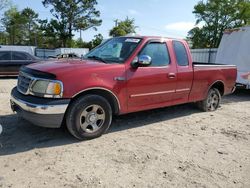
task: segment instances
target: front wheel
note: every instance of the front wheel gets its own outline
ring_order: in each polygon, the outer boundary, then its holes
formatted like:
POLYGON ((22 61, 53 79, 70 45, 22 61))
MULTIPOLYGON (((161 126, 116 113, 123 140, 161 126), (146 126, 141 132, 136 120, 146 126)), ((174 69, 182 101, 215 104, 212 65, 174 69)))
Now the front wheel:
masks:
POLYGON ((100 96, 96 95, 87 95, 85 96, 80 98, 73 102, 70 106, 68 111, 66 115, 66 124, 69 131, 73 136, 81 140, 88 139, 92 139, 100 136, 107 131, 111 123, 112 119, 112 110, 110 105, 106 99, 100 96))
POLYGON ((207 112, 212 111, 214 111, 219 107, 221 99, 221 95, 218 89, 214 88, 211 88, 208 93, 207 98, 202 101, 198 102, 197 104, 199 108, 203 111, 207 112))

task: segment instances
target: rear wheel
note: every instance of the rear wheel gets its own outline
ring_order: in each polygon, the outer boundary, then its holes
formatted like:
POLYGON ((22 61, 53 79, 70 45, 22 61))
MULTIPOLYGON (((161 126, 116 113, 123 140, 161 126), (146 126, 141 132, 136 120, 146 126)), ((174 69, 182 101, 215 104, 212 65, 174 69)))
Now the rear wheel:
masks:
POLYGON ((111 123, 112 119, 112 110, 110 105, 106 99, 100 96, 96 95, 87 95, 83 97, 78 99, 71 104, 68 111, 66 115, 66 124, 69 131, 72 135, 81 140, 88 139, 92 139, 100 136, 107 131, 111 123))
POLYGON ((211 88, 209 91, 206 99, 197 103, 198 107, 203 111, 207 112, 211 111, 215 111, 219 106, 220 105, 221 97, 219 90, 215 88, 211 88))

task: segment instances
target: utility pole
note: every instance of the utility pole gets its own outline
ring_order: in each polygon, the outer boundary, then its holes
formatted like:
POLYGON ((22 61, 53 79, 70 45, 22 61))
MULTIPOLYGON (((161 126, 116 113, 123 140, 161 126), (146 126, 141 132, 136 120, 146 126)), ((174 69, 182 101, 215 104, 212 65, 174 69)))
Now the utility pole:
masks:
POLYGON ((119 26, 118 25, 118 21, 120 20, 116 19, 114 20, 115 24, 115 27, 119 26))
POLYGON ((82 29, 80 27, 80 40, 82 43, 82 29))

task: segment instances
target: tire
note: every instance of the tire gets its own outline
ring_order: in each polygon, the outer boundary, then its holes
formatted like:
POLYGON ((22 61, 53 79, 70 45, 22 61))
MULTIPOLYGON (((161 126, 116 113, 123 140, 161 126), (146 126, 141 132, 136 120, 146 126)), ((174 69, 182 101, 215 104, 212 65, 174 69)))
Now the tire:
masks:
POLYGON ((211 88, 208 93, 207 98, 202 101, 198 102, 197 104, 200 109, 205 112, 209 112, 217 110, 220 105, 221 99, 221 95, 218 89, 215 88, 211 88))
POLYGON ((99 137, 108 130, 109 127, 112 121, 112 110, 110 105, 106 99, 100 96, 96 95, 87 95, 85 96, 80 98, 75 101, 70 105, 68 110, 66 114, 66 124, 67 128, 71 134, 75 137, 80 140, 86 140, 95 138, 99 137))

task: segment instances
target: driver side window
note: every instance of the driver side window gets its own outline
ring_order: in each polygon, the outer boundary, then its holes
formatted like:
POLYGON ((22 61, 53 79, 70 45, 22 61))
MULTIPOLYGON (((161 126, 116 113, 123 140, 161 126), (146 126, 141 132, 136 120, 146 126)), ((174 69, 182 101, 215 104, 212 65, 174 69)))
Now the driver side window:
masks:
POLYGON ((151 57, 152 61, 150 66, 153 67, 157 67, 166 66, 170 64, 170 60, 168 50, 166 44, 167 43, 154 42, 150 42, 152 43, 148 43, 142 50, 139 55, 147 55, 151 57))

